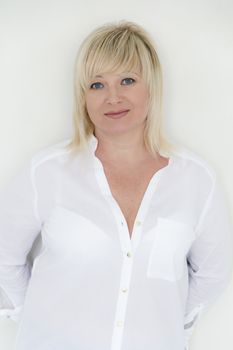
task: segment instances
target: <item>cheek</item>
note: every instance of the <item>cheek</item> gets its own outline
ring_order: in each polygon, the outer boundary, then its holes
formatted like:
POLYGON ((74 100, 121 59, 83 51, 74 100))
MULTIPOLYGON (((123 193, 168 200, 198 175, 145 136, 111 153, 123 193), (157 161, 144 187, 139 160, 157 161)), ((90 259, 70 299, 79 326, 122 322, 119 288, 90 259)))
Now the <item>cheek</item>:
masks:
POLYGON ((145 91, 139 91, 138 93, 134 95, 134 98, 136 102, 137 107, 141 110, 146 110, 148 109, 149 97, 147 92, 145 91))
POLYGON ((87 96, 85 100, 86 106, 86 108, 88 113, 90 114, 94 113, 92 112, 95 111, 96 107, 96 104, 95 99, 88 97, 87 96))
POLYGON ((89 113, 93 113, 97 112, 97 111, 99 108, 102 102, 101 101, 101 97, 95 96, 86 96, 85 101, 87 110, 89 113))

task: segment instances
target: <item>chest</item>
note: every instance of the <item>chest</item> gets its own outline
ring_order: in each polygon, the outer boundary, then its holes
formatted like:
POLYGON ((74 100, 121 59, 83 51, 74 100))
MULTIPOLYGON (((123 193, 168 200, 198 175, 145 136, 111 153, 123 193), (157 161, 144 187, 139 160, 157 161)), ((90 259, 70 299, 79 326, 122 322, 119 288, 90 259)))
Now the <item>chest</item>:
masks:
POLYGON ((130 237, 131 238, 132 233, 135 220, 142 201, 151 179, 158 170, 158 166, 153 162, 153 164, 148 164, 143 168, 139 167, 132 169, 117 170, 107 166, 103 168, 112 194, 114 198, 118 204, 126 220, 130 237))

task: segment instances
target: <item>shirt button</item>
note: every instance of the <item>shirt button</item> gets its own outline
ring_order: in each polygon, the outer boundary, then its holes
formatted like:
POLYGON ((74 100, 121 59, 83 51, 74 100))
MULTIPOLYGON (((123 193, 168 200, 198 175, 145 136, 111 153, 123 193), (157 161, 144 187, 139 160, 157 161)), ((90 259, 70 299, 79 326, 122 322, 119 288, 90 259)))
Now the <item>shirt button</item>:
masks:
POLYGON ((127 257, 131 257, 132 255, 132 253, 131 252, 127 252, 127 257))
POLYGON ((121 226, 124 226, 124 222, 122 220, 121 222, 121 226))
POLYGON ((128 289, 127 288, 123 288, 122 291, 124 293, 128 291, 128 289))
POLYGON ((141 221, 136 221, 136 225, 139 226, 141 225, 141 221))
POLYGON ((123 321, 118 321, 117 324, 118 327, 122 327, 123 325, 123 321))

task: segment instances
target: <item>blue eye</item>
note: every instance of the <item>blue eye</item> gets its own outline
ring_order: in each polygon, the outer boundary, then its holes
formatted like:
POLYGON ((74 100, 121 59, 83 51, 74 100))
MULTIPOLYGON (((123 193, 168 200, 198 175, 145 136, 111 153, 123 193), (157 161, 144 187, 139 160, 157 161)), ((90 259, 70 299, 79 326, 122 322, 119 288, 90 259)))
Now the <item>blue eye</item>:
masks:
MULTIPOLYGON (((103 88, 103 84, 99 82, 94 82, 96 83, 92 83, 90 86, 90 89, 101 89, 103 88)), ((123 82, 122 85, 130 85, 134 83, 136 81, 132 78, 125 78, 121 81, 123 82), (124 83, 125 82, 127 83, 124 83)))
POLYGON ((104 85, 99 82, 94 82, 96 83, 91 84, 90 88, 93 89, 98 89, 98 87, 93 87, 99 84, 102 85, 104 85))
POLYGON ((122 80, 125 81, 132 81, 128 84, 128 83, 122 85, 128 85, 129 85, 133 83, 134 82, 136 81, 132 78, 126 78, 122 80))

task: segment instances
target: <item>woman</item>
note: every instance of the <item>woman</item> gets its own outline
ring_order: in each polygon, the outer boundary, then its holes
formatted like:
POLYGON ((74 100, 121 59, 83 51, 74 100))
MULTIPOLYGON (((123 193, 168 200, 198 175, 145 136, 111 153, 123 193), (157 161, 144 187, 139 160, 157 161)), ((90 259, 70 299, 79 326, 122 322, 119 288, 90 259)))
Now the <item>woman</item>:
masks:
POLYGON ((74 112, 75 132, 73 138, 37 153, 29 164, 1 194, 0 227, 0 285, 4 296, 2 314, 20 323, 16 341, 15 350, 100 350, 180 350, 187 349, 190 336, 203 311, 225 290, 232 273, 231 231, 224 199, 218 185, 215 172, 203 159, 185 148, 178 149, 167 140, 162 132, 161 109, 162 77, 160 65, 153 41, 143 28, 132 22, 122 21, 116 24, 107 24, 95 30, 84 40, 77 55, 75 79, 75 108, 74 112), (42 247, 31 268, 26 258, 36 237, 41 231, 42 247))

